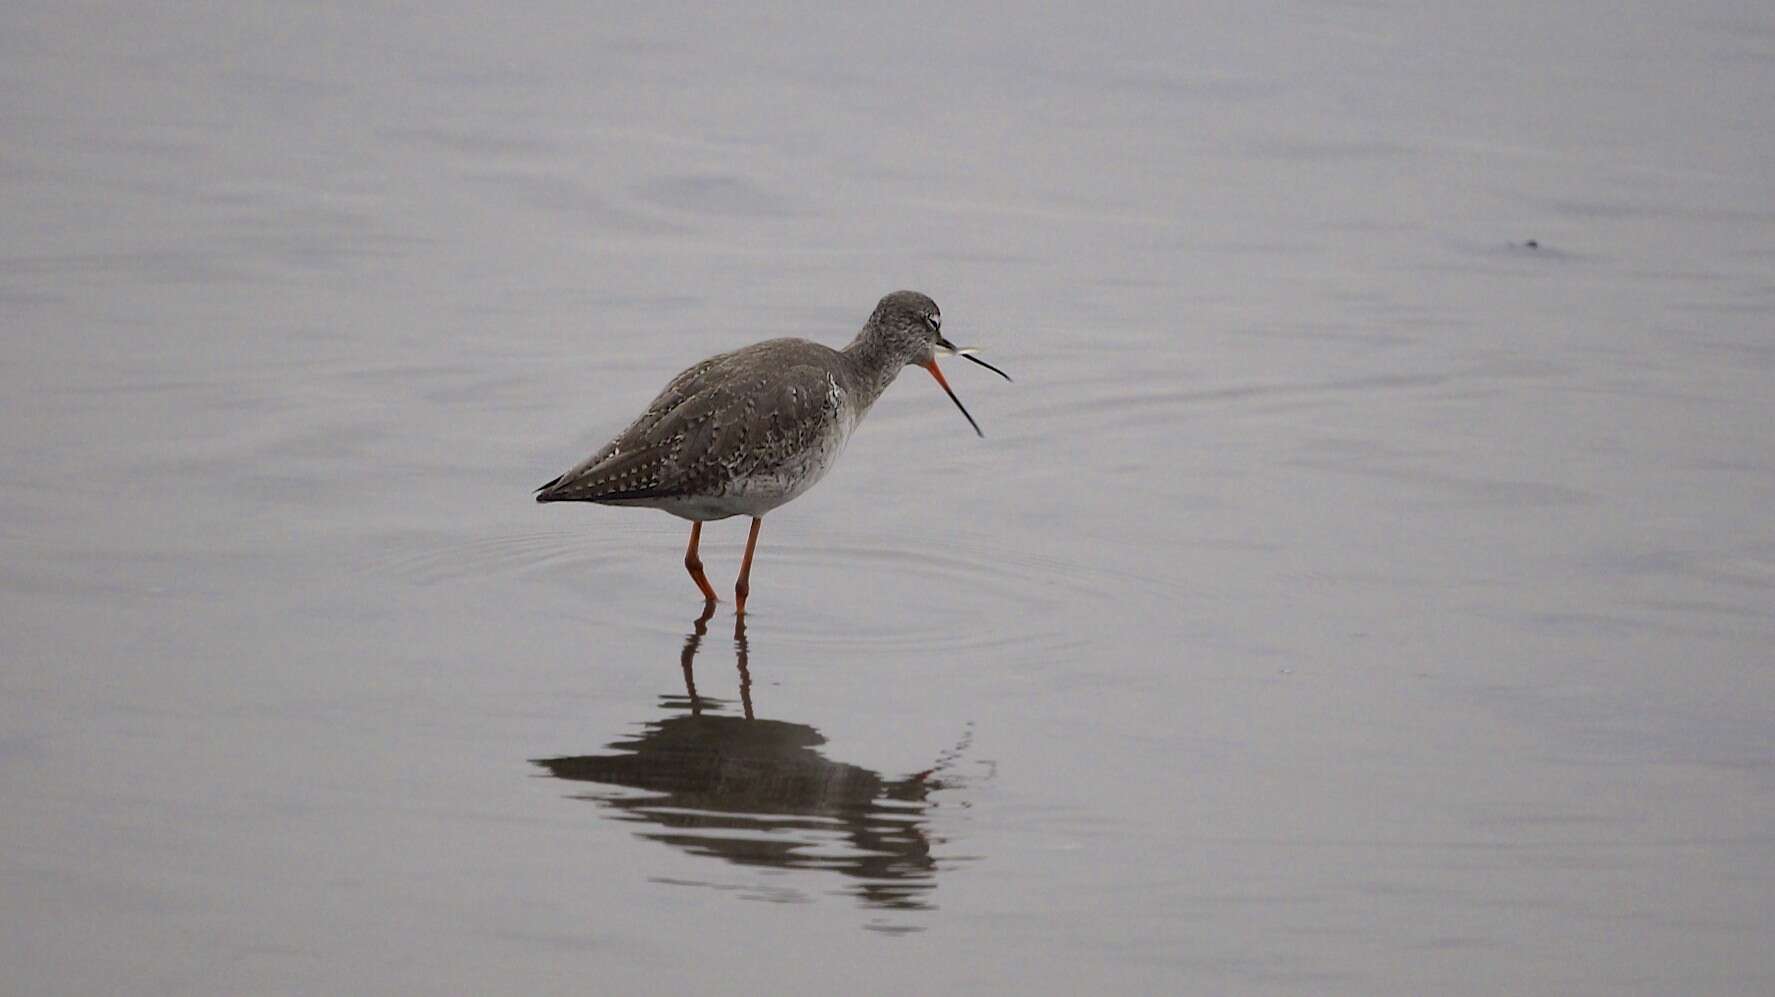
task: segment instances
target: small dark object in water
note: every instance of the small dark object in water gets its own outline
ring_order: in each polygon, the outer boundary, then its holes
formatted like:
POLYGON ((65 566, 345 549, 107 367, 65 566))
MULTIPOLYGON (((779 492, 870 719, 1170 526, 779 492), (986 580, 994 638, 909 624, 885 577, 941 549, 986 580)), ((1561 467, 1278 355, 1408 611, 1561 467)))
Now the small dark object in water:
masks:
POLYGON ((1540 248, 1539 240, 1529 239, 1522 244, 1525 249, 1536 250, 1540 248))

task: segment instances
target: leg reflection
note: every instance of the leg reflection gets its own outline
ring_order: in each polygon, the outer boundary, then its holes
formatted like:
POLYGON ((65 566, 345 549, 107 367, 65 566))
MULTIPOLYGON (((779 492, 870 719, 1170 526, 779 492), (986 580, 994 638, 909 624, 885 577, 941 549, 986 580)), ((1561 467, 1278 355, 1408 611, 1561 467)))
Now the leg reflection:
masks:
POLYGON ((708 601, 705 605, 703 612, 693 623, 692 633, 686 636, 680 659, 690 711, 693 716, 700 716, 702 711, 702 702, 696 691, 693 670, 694 658, 707 631, 707 624, 715 610, 715 601, 708 601))
MULTIPOLYGON (((694 660, 707 633, 708 624, 715 610, 715 603, 707 603, 701 615, 693 621, 692 630, 686 637, 680 655, 680 662, 689 709, 692 716, 701 716, 706 705, 715 705, 715 700, 705 701, 697 692, 694 673, 694 660)), ((745 719, 754 720, 754 712, 750 694, 751 682, 748 665, 749 648, 744 617, 736 615, 733 639, 739 680, 739 691, 745 719)))
POLYGON ((744 717, 748 720, 755 719, 750 695, 751 681, 748 664, 749 652, 743 615, 736 615, 735 622, 734 642, 739 680, 739 687, 744 717))

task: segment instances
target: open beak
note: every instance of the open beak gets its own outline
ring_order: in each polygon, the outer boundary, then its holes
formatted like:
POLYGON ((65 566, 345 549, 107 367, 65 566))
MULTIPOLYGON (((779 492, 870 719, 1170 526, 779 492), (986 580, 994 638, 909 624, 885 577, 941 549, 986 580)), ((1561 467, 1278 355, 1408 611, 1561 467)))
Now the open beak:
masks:
POLYGON ((986 368, 1004 378, 1007 382, 1011 382, 1012 378, 1002 370, 991 364, 978 358, 976 349, 970 348, 959 348, 944 338, 939 337, 936 342, 937 352, 941 355, 961 357, 986 368))
MULTIPOLYGON (((984 433, 948 384, 933 358, 920 364, 930 372, 939 385, 962 413, 978 436, 983 437, 984 433)), ((993 371, 1010 382, 1011 378, 1001 370, 973 355, 974 350, 958 348, 945 339, 939 337, 935 344, 937 353, 941 355, 960 356, 993 371)))

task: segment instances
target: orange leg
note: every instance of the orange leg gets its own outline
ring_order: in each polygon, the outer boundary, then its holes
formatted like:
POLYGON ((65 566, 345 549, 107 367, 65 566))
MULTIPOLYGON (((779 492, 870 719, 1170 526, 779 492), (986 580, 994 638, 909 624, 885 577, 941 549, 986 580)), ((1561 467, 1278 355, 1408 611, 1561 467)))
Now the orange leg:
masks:
POLYGON ((761 517, 754 517, 752 523, 739 577, 735 586, 736 602, 736 612, 743 614, 746 600, 749 593, 749 577, 755 546, 762 521, 761 517))
POLYGON ((707 603, 712 605, 717 599, 716 593, 705 575, 703 564, 698 555, 698 544, 700 539, 701 521, 694 522, 684 562, 686 568, 704 596, 707 603))

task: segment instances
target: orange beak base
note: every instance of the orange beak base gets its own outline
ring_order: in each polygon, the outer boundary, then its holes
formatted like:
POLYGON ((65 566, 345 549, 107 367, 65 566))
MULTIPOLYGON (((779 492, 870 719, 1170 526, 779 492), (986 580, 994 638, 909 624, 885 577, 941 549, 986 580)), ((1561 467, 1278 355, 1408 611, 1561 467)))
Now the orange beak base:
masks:
POLYGON ((933 358, 920 363, 933 377, 961 412, 979 437, 983 437, 984 433, 950 387, 933 358))

